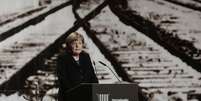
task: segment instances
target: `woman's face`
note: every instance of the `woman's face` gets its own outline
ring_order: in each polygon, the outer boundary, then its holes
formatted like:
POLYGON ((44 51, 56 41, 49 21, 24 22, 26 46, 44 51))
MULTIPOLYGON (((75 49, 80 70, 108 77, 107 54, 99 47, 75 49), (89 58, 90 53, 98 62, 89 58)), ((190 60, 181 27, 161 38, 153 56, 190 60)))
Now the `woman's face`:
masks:
POLYGON ((70 45, 71 51, 73 55, 79 55, 82 51, 83 47, 83 43, 81 39, 77 39, 79 40, 76 40, 70 43, 70 45))

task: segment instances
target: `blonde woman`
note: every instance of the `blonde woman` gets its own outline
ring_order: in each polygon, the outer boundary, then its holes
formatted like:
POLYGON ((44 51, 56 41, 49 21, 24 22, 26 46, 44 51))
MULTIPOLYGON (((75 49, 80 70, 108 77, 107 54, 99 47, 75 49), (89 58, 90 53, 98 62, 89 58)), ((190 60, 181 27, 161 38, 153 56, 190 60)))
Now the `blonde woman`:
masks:
POLYGON ((59 87, 59 101, 64 101, 68 100, 65 96, 66 92, 71 88, 72 88, 81 83, 98 83, 98 80, 94 72, 93 66, 92 65, 91 60, 89 56, 86 52, 83 51, 84 39, 82 35, 76 32, 72 32, 66 39, 66 47, 64 53, 63 53, 58 57, 57 66, 58 64, 58 69, 59 87))

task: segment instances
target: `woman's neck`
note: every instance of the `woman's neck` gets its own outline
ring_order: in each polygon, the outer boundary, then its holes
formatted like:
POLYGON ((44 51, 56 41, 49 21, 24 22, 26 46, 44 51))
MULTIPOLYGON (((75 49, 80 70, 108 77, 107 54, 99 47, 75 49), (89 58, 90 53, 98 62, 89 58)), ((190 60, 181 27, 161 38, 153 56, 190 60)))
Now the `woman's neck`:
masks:
POLYGON ((77 62, 79 59, 79 55, 73 55, 73 57, 77 62))

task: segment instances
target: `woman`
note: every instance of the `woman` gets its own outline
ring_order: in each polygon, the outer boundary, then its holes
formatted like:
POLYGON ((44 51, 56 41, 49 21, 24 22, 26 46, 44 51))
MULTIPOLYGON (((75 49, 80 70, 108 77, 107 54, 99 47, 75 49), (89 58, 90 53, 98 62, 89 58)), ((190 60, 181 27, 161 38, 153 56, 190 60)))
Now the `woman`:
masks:
POLYGON ((65 99, 65 95, 69 90, 69 89, 74 87, 80 84, 81 83, 98 83, 98 80, 94 72, 93 66, 92 65, 91 60, 89 56, 86 52, 83 51, 84 39, 82 35, 76 32, 72 32, 66 39, 66 46, 65 51, 58 57, 57 66, 58 64, 58 69, 59 87, 59 101, 65 101, 68 99, 65 99))

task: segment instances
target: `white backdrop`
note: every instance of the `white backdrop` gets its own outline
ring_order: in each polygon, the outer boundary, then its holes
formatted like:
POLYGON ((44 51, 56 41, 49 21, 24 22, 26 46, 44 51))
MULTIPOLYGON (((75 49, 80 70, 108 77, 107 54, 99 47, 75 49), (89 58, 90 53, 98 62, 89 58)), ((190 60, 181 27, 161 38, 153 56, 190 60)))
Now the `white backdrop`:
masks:
POLYGON ((38 0, 0 0, 0 6, 1 4, 0 9, 0 15, 13 13, 18 12, 24 9, 32 8, 37 6, 37 4, 38 0))

